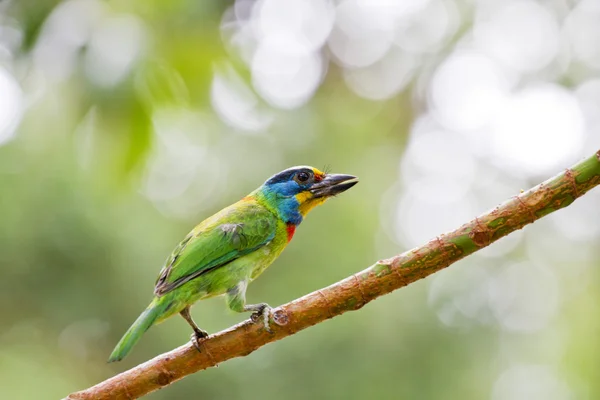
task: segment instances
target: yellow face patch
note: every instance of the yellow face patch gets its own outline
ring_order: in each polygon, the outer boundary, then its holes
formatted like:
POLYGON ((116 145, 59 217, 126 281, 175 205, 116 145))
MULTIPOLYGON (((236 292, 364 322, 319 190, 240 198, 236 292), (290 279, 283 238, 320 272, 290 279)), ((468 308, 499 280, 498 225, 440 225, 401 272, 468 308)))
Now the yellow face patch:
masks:
MULTIPOLYGON (((304 216, 315 207, 324 203, 327 199, 326 197, 322 197, 314 199, 311 198, 306 200, 302 203, 300 203, 300 205, 298 209, 300 213, 304 216)), ((312 197, 312 195, 308 194, 312 197)), ((299 195, 295 196, 298 197, 299 195)))
MULTIPOLYGON (((328 199, 325 197, 313 198, 313 194, 309 191, 305 191, 300 193, 295 196, 299 204, 299 212, 304 216, 315 207, 324 203, 328 199)), ((316 183, 324 179, 326 175, 325 173, 315 168, 312 168, 314 175, 314 179, 316 183)))
POLYGON ((300 205, 302 205, 306 202, 310 201, 310 198, 311 200, 313 196, 311 192, 309 191, 304 191, 294 196, 300 205))

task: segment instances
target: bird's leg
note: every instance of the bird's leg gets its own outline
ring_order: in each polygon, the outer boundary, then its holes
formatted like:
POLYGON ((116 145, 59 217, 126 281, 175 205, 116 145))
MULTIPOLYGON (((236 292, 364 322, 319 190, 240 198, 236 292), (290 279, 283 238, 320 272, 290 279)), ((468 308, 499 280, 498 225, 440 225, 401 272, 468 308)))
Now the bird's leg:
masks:
POLYGON ((227 304, 230 309, 236 312, 254 312, 251 317, 253 321, 257 321, 261 317, 266 331, 272 332, 269 323, 272 308, 267 303, 263 303, 248 305, 246 303, 245 295, 247 284, 245 281, 240 283, 232 289, 227 292, 226 297, 227 304))
POLYGON ((201 351, 198 342, 201 339, 208 337, 208 333, 205 331, 199 328, 193 320, 190 314, 190 308, 186 307, 179 313, 190 325, 195 332, 191 335, 191 340, 194 345, 198 351, 201 351))

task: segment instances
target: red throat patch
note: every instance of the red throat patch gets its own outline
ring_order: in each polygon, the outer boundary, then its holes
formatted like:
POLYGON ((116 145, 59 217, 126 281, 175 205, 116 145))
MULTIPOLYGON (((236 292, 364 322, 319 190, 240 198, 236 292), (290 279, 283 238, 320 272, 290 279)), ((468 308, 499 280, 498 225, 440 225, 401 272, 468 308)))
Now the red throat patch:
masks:
POLYGON ((287 237, 288 243, 292 239, 296 229, 296 225, 292 224, 287 224, 287 231, 288 239, 287 237))

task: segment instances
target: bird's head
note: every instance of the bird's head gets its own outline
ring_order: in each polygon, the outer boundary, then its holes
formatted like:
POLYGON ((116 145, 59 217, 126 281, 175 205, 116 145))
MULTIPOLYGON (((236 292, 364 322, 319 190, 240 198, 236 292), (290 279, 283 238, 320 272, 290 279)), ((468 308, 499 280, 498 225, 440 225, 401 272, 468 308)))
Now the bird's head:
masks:
POLYGON ((300 222, 305 215, 316 206, 324 203, 327 199, 343 192, 354 186, 358 182, 356 177, 351 175, 326 173, 309 166, 296 166, 277 173, 268 179, 261 188, 266 197, 276 206, 281 216, 291 222, 296 224, 300 222))

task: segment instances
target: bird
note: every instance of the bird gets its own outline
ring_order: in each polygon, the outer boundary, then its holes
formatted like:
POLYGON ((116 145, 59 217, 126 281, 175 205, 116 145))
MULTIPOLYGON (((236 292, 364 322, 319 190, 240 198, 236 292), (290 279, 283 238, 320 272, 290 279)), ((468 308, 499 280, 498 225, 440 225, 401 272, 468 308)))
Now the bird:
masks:
POLYGON ((191 341, 200 352, 199 342, 208 336, 207 332, 199 328, 190 315, 190 307, 197 301, 223 295, 229 309, 235 312, 253 312, 253 321, 262 322, 265 330, 271 332, 270 326, 271 308, 267 303, 246 304, 246 292, 248 285, 276 260, 292 239, 297 228, 311 210, 328 199, 346 191, 358 183, 358 178, 352 175, 327 173, 310 166, 296 166, 284 170, 270 177, 262 185, 239 201, 223 209, 199 224, 179 243, 167 259, 156 280, 153 299, 120 340, 110 356, 108 362, 121 361, 149 328, 177 314, 181 315, 193 329, 191 341))

